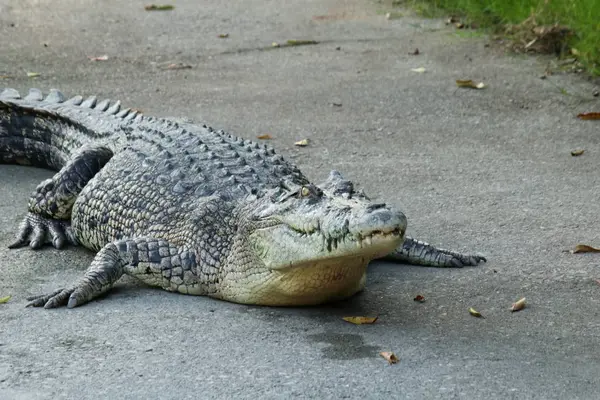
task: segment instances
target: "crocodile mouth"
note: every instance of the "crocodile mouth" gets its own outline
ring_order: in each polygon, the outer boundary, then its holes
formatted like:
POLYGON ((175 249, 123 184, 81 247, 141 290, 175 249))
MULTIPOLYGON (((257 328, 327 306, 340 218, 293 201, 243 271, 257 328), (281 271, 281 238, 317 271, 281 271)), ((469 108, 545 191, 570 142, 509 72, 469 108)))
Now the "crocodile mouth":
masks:
POLYGON ((379 246, 386 243, 399 241, 404 238, 404 231, 399 228, 395 228, 388 230, 372 230, 368 234, 352 233, 349 230, 338 235, 329 235, 317 229, 301 229, 288 225, 289 228, 298 235, 300 239, 309 237, 320 236, 325 248, 330 253, 341 247, 347 248, 366 249, 373 246, 379 246))

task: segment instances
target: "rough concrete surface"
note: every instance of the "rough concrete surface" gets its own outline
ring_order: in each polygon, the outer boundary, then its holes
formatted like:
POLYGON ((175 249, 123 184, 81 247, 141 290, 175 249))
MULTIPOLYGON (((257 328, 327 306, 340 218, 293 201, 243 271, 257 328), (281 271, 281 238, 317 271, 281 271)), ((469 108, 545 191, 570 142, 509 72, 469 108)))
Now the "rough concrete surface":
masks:
POLYGON ((25 308, 25 297, 62 287, 82 275, 93 255, 82 249, 7 250, 34 186, 53 172, 23 167, 0 165, 0 296, 13 295, 0 309, 0 399, 387 398, 418 399, 598 399, 600 387, 600 263, 600 254, 574 255, 564 251, 581 242, 600 246, 600 122, 575 119, 577 112, 600 110, 594 84, 572 75, 554 75, 541 80, 547 59, 506 55, 482 37, 464 38, 440 21, 408 17, 386 21, 381 5, 364 0, 312 0, 289 2, 270 0, 176 0, 174 11, 146 12, 145 1, 89 0, 5 0, 0 3, 0 76, 0 85, 25 90, 30 87, 117 99, 150 115, 188 117, 248 138, 270 132, 273 145, 317 182, 335 168, 358 183, 372 196, 402 207, 409 219, 410 234, 447 248, 483 252, 490 260, 481 267, 447 270, 373 262, 366 291, 350 300, 312 308, 274 308, 245 306, 147 288, 126 279, 103 298, 79 308, 50 310, 25 308), (351 315, 380 315, 375 325, 354 326, 341 319, 351 315), (274 48, 270 44, 291 39, 318 39, 318 45, 274 48), (456 89, 455 79, 473 79, 488 84, 484 90, 456 89), (508 311, 512 302, 526 296, 529 306, 518 314, 508 311), (394 350, 401 362, 390 366, 377 353, 394 350), (166 70, 170 63, 188 63, 190 69, 166 70), (479 309, 486 319, 470 317, 468 307, 479 309), (309 147, 294 147, 294 140, 312 139, 309 147), (87 57, 107 54, 109 60, 93 62, 87 57), (571 157, 573 148, 585 148, 584 156, 571 157), (421 305, 412 300, 418 293, 428 300, 421 305), (38 79, 27 78, 26 72, 40 72, 38 79), (424 66, 426 73, 410 71, 424 66), (417 47, 421 55, 408 55, 417 47))

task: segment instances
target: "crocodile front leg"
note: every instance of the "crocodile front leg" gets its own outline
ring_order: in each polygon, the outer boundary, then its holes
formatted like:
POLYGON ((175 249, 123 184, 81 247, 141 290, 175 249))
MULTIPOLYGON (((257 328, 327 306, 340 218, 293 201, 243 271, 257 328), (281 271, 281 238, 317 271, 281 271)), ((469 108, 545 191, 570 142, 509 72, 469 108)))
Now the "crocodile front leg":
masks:
POLYGON ((115 241, 108 244, 99 251, 83 277, 74 285, 65 289, 60 289, 49 294, 36 296, 27 299, 31 301, 27 306, 50 308, 54 308, 66 305, 69 309, 86 303, 109 290, 124 274, 133 276, 148 284, 161 287, 170 291, 178 291, 182 293, 200 295, 204 294, 204 287, 200 282, 197 272, 196 256, 194 252, 182 249, 164 240, 148 238, 140 238, 115 241))
POLYGON ((46 180, 39 184, 29 200, 29 212, 20 225, 16 239, 8 248, 16 248, 28 245, 33 249, 39 248, 46 243, 50 243, 57 249, 62 248, 66 242, 77 245, 77 240, 70 227, 71 211, 77 197, 83 188, 110 159, 113 153, 108 149, 103 147, 83 149, 75 156, 57 173, 51 178, 46 180))
POLYGON ((429 244, 412 238, 407 236, 403 244, 398 248, 384 258, 390 260, 412 264, 437 267, 454 267, 458 268, 466 266, 473 266, 477 265, 481 262, 487 261, 484 256, 476 254, 464 254, 449 250, 437 248, 429 244))

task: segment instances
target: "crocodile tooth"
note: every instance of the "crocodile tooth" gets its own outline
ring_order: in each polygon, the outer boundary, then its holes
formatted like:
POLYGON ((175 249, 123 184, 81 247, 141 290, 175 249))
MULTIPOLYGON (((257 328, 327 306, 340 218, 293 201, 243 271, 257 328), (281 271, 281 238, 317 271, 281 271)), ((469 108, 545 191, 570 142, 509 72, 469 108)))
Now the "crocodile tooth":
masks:
POLYGON ((43 100, 43 95, 41 91, 41 90, 34 88, 30 88, 29 91, 28 95, 25 98, 25 100, 34 101, 39 101, 43 100))
POLYGON ((44 100, 48 103, 62 103, 66 100, 66 96, 63 93, 56 89, 50 89, 50 91, 48 95, 44 100))
POLYGON ((120 118, 124 118, 129 113, 130 109, 128 108, 121 110, 115 115, 120 118))
POLYGON ((109 107, 106 111, 107 114, 116 114, 120 109, 120 105, 121 105, 120 101, 117 101, 109 107))
POLYGON ((95 108, 97 110, 102 111, 106 111, 108 108, 110 104, 110 100, 109 99, 105 99, 97 104, 95 108))
POLYGON ((65 102, 65 104, 80 105, 83 101, 83 97, 80 95, 76 95, 65 102))
POLYGON ((97 98, 95 97, 97 96, 89 96, 82 104, 81 102, 81 107, 92 108, 96 105, 97 98))
POLYGON ((14 89, 10 88, 5 88, 0 94, 0 98, 11 99, 21 99, 21 97, 18 91, 14 89))

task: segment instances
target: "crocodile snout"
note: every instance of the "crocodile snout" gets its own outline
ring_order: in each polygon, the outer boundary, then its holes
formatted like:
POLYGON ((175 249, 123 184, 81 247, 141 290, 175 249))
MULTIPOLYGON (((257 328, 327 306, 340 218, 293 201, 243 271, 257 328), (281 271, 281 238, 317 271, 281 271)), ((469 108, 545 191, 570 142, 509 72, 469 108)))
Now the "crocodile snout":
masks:
POLYGON ((402 237, 407 227, 407 218, 402 212, 388 208, 385 204, 379 203, 377 204, 371 204, 366 207, 366 212, 350 223, 349 228, 353 234, 357 234, 363 237, 378 233, 380 234, 397 233, 402 237))

